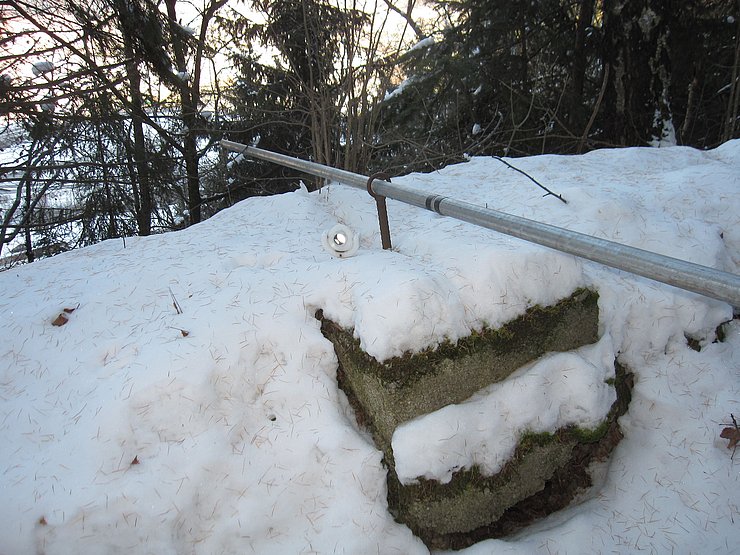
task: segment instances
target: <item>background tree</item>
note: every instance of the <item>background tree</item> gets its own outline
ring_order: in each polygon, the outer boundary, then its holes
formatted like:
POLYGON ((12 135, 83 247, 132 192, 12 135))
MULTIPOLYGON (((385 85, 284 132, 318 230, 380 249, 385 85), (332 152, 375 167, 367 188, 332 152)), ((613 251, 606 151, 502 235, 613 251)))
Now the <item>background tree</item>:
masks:
MULTIPOLYGON (((378 103, 389 81, 393 65, 393 53, 386 50, 382 39, 389 11, 382 11, 377 3, 364 10, 355 3, 340 5, 314 0, 289 1, 274 0, 255 3, 263 17, 257 21, 232 14, 220 22, 237 47, 231 53, 238 75, 231 90, 236 121, 230 126, 230 136, 238 141, 310 159, 321 163, 355 171, 368 171, 373 154, 378 103)), ((249 192, 261 188, 249 185, 268 177, 270 190, 285 190, 295 186, 297 174, 250 161, 249 165, 234 169, 242 174, 236 177, 249 192)))
POLYGON ((671 50, 674 54, 672 60, 671 95, 678 143, 704 148, 711 148, 725 141, 739 136, 740 124, 738 108, 740 85, 740 0, 695 0, 675 3, 670 36, 671 50))
MULTIPOLYGON (((95 79, 95 73, 77 58, 68 58, 64 51, 67 44, 77 48, 84 48, 84 36, 78 23, 60 2, 40 6, 30 3, 4 5, 2 13, 6 23, 2 38, 3 88, 0 100, 0 113, 6 133, 15 138, 14 150, 19 156, 2 168, 3 182, 8 183, 17 182, 15 197, 7 204, 2 220, 0 250, 23 233, 27 260, 34 261, 37 251, 33 243, 34 234, 44 248, 44 237, 31 231, 64 223, 77 217, 74 210, 60 210, 50 205, 49 199, 59 196, 72 170, 77 164, 66 160, 74 126, 84 105, 84 99, 96 96, 107 87, 95 79)), ((116 71, 116 64, 101 64, 96 71, 116 71)))
POLYGON ((215 141, 209 122, 201 115, 201 64, 215 53, 206 47, 207 26, 222 2, 210 2, 199 17, 200 35, 172 19, 175 3, 170 1, 170 14, 165 14, 150 0, 127 2, 116 0, 93 0, 83 6, 75 0, 13 1, 2 7, 4 30, 1 41, 3 70, 0 89, 0 113, 5 127, 21 138, 18 159, 3 170, 6 183, 24 183, 15 191, 26 200, 10 201, 3 217, 2 246, 16 240, 23 228, 28 260, 34 259, 32 242, 50 243, 54 224, 74 229, 77 238, 66 243, 72 246, 132 232, 148 235, 154 225, 167 228, 177 224, 177 212, 189 207, 192 222, 200 220, 200 160, 215 141), (179 107, 162 100, 163 84, 179 94, 179 107), (75 210, 63 212, 53 203, 73 203, 75 210), (46 139, 53 141, 55 149, 43 146, 46 139), (63 199, 51 193, 64 190, 63 199))
POLYGON ((394 157, 405 151, 404 160, 418 159, 421 164, 431 168, 459 158, 463 154, 540 152, 574 138, 568 131, 563 98, 569 78, 573 36, 578 13, 559 0, 546 0, 535 3, 517 0, 480 3, 469 1, 438 3, 439 15, 448 25, 410 51, 403 60, 409 78, 385 102, 384 126, 385 136, 394 157))
POLYGON ((206 57, 216 53, 207 47, 207 36, 209 27, 218 10, 226 4, 226 0, 211 0, 205 3, 204 8, 199 14, 199 30, 194 29, 181 23, 177 0, 165 0, 165 14, 153 0, 111 0, 124 41, 124 50, 130 59, 137 60, 138 64, 133 64, 129 72, 132 93, 138 94, 136 83, 140 65, 144 64, 169 89, 179 96, 179 124, 175 131, 161 127, 157 130, 182 156, 187 195, 188 215, 191 225, 202 220, 202 205, 199 161, 212 145, 199 146, 199 138, 211 136, 207 120, 202 116, 201 93, 202 66, 206 57))
POLYGON ((670 95, 670 87, 672 74, 670 48, 670 32, 673 6, 668 3, 648 0, 606 2, 604 21, 603 64, 609 68, 604 99, 603 127, 604 135, 617 145, 647 144, 653 141, 675 143, 670 95))
POLYGON ((400 168, 417 169, 436 167, 472 154, 523 154, 580 152, 594 147, 679 143, 708 148, 737 135, 738 99, 738 0, 686 0, 668 3, 651 0, 605 2, 598 0, 491 1, 483 3, 461 0, 435 4, 440 17, 430 38, 406 54, 402 61, 406 77, 384 102, 382 135, 383 155, 389 163, 397 161, 400 168))

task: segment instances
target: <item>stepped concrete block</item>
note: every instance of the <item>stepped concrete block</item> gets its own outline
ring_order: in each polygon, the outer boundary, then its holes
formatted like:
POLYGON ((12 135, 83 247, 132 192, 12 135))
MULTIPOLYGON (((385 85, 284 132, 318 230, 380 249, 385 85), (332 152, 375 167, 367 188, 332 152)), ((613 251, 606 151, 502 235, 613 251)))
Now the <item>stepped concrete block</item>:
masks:
POLYGON ((477 467, 458 471, 447 484, 420 478, 413 484, 401 484, 396 474, 391 442, 395 429, 403 422, 464 400, 490 384, 504 380, 519 368, 549 352, 569 351, 598 341, 598 295, 592 291, 581 289, 553 306, 531 308, 522 316, 496 329, 484 329, 454 343, 446 342, 436 348, 379 362, 362 350, 352 331, 341 328, 318 313, 324 335, 333 343, 339 363, 338 382, 347 395, 359 422, 371 431, 377 446, 384 452, 388 473, 387 481, 389 509, 399 522, 407 524, 430 548, 459 549, 484 538, 502 536, 529 521, 568 505, 577 489, 591 485, 587 467, 592 460, 605 458, 621 438, 617 418, 626 411, 631 391, 631 375, 617 364, 614 385, 618 395, 606 419, 594 430, 567 428, 544 434, 524 434, 513 456, 495 476, 484 476, 477 467))
POLYGON ((444 343, 435 349, 379 362, 362 350, 352 331, 343 329, 327 319, 322 318, 322 332, 333 343, 339 363, 340 386, 347 391, 357 404, 356 409, 372 431, 376 441, 388 459, 392 460, 391 439, 397 426, 406 421, 448 405, 461 402, 488 385, 503 380, 519 368, 549 352, 569 351, 598 341, 598 294, 581 288, 567 298, 552 306, 530 308, 525 314, 497 329, 484 329, 454 343, 444 343))

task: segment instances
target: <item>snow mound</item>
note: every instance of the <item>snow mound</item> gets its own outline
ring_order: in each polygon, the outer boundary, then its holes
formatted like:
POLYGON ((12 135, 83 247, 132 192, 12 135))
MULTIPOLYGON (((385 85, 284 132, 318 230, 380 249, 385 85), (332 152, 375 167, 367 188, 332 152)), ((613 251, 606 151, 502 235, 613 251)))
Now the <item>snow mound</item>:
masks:
MULTIPOLYGON (((737 463, 718 435, 731 412, 740 413, 740 325, 728 325, 726 343, 713 343, 715 327, 733 316, 727 305, 391 201, 388 206, 395 252, 382 252, 373 201, 365 193, 334 184, 317 194, 297 193, 245 201, 199 225, 175 233, 103 243, 0 273, 0 432, 1 458, 0 553, 225 553, 262 552, 427 553, 427 548, 388 514, 382 456, 354 424, 336 381, 336 359, 313 314, 320 308, 333 322, 353 330, 364 348, 380 361, 408 350, 416 351, 513 319, 534 304, 549 305, 579 286, 599 290, 602 340, 596 351, 570 355, 567 387, 545 360, 520 377, 552 402, 552 409, 508 402, 513 393, 492 388, 425 425, 441 437, 453 416, 465 428, 460 436, 477 445, 500 433, 501 446, 477 462, 495 467, 513 432, 496 406, 504 407, 511 422, 590 421, 602 391, 578 388, 604 371, 601 361, 617 356, 637 374, 632 404, 621 422, 626 435, 613 456, 598 497, 550 518, 520 538, 477 544, 468 553, 571 551, 722 551, 740 542, 737 463), (322 233, 341 222, 363 237, 356 257, 338 260, 321 247, 322 233), (64 308, 77 307, 63 327, 50 324, 64 308), (704 346, 698 353, 685 346, 687 334, 704 346), (492 432, 490 424, 503 419, 502 432, 492 432)), ((541 156, 510 161, 566 198, 568 205, 546 196, 523 176, 495 160, 478 158, 434 173, 396 179, 404 184, 737 273, 740 268, 740 140, 706 153, 684 148, 603 150, 582 156, 541 156)), ((434 452, 449 466, 459 445, 448 443, 434 452)), ((405 457, 410 465, 430 454, 418 451, 405 457)), ((410 427, 398 448, 411 447, 410 427)))

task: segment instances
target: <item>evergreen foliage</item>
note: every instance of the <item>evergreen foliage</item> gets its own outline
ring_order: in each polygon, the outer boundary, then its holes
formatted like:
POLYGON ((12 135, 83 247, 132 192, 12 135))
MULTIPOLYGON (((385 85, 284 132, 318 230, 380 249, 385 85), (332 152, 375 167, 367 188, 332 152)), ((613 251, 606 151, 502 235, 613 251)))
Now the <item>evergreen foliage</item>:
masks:
POLYGON ((738 3, 732 0, 690 0, 668 3, 652 0, 604 2, 597 0, 485 1, 459 0, 435 3, 448 24, 406 54, 403 60, 406 78, 384 103, 382 137, 385 161, 400 169, 431 169, 469 155, 519 155, 581 152, 595 147, 656 144, 662 139, 700 147, 712 147, 737 134, 736 116, 725 116, 731 102, 722 89, 737 95, 737 76, 732 82, 730 68, 737 68, 738 3))
MULTIPOLYGON (((357 89, 368 76, 357 69, 355 57, 367 59, 367 46, 360 45, 357 39, 371 22, 373 17, 361 11, 316 0, 289 1, 285 0, 263 0, 254 4, 263 14, 264 22, 256 22, 234 14, 219 21, 241 48, 234 48, 230 53, 238 75, 229 95, 234 108, 233 121, 228 126, 228 135, 237 141, 327 164, 358 170, 355 153, 347 154, 350 146, 363 146, 353 143, 352 110, 351 103, 357 89), (265 56, 264 48, 272 53, 272 57, 265 56)), ((281 192, 295 187, 298 173, 250 160, 236 169, 242 194, 281 192)), ((363 103, 373 96, 366 90, 363 103)))

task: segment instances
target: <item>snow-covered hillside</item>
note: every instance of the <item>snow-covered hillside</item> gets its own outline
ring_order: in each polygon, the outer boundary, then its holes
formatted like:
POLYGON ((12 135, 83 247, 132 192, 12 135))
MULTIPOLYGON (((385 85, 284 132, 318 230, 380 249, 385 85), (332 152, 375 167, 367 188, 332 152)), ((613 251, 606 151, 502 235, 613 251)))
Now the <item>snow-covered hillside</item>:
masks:
MULTIPOLYGON (((334 184, 319 192, 250 199, 184 231, 151 237, 114 240, 0 273, 0 554, 213 553, 427 553, 427 548, 386 511, 385 471, 371 438, 359 429, 336 380, 336 356, 314 317, 316 310, 354 331, 367 351, 380 360, 506 322, 534 304, 551 304, 581 285, 599 290, 601 316, 599 344, 575 353, 591 365, 617 357, 635 372, 636 383, 629 412, 620 420, 625 437, 599 475, 598 486, 577 505, 557 513, 512 538, 480 542, 463 553, 732 552, 740 546, 740 454, 733 459, 720 432, 733 413, 740 417, 740 321, 726 325, 726 341, 714 343, 716 327, 732 318, 731 306, 389 200, 394 251, 381 251, 374 201, 365 193, 334 184), (322 247, 322 233, 340 221, 362 235, 356 257, 335 259, 322 247), (686 335, 701 343, 700 353, 687 347, 686 335), (62 326, 51 325, 62 313, 68 321, 62 326)), ((740 140, 705 153, 687 148, 602 150, 581 156, 541 156, 510 161, 568 200, 567 205, 545 196, 526 177, 494 159, 477 158, 432 174, 406 176, 396 182, 740 274, 740 140)), ((450 411, 472 442, 500 441, 500 430, 479 428, 488 420, 475 417, 498 394, 494 387, 450 411)), ((449 421, 437 414, 413 421, 414 436, 434 438, 449 421)), ((538 402, 519 403, 516 420, 526 426, 537 420, 538 402)), ((406 458, 451 457, 452 446, 406 454, 406 458)), ((530 366, 522 375, 552 372, 554 355, 530 366)), ((568 375, 574 388, 589 386, 577 371, 568 375)))

